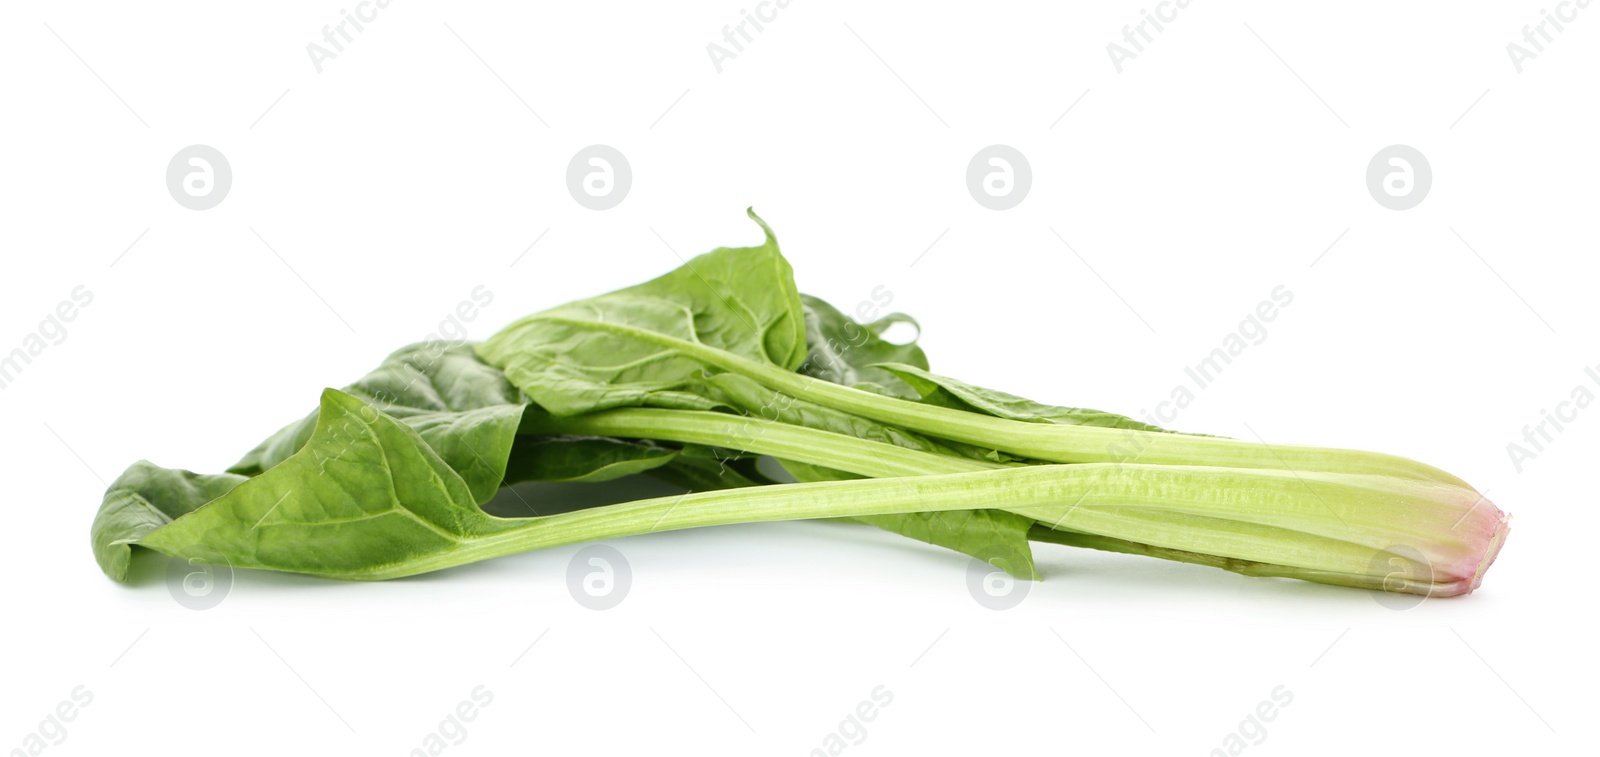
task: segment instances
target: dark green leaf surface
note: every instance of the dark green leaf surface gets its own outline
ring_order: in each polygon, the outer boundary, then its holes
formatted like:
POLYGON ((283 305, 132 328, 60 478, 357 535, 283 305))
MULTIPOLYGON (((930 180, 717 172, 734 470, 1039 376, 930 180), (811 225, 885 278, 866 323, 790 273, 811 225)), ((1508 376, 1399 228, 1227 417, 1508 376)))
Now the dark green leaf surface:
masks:
POLYGON ((691 492, 707 491, 758 486, 774 483, 753 470, 753 466, 740 465, 741 461, 731 461, 710 456, 690 455, 680 455, 670 463, 648 471, 648 475, 691 492))
POLYGON ((109 486, 91 529, 91 540, 97 562, 108 576, 119 581, 126 580, 131 556, 130 545, 138 543, 144 536, 226 493, 247 480, 244 476, 231 474, 203 475, 185 471, 162 468, 146 461, 139 461, 131 466, 109 486))
POLYGON ((1162 428, 1121 415, 1095 410, 1047 405, 996 390, 988 389, 929 372, 925 367, 896 363, 887 363, 879 366, 915 388, 925 403, 1018 421, 1093 426, 1156 432, 1168 432, 1162 428))
POLYGON ((535 314, 510 325, 479 346, 478 352, 542 407, 558 415, 571 415, 605 408, 642 405, 686 409, 716 409, 718 403, 696 391, 707 368, 701 360, 633 334, 645 331, 793 371, 805 360, 807 349, 804 316, 789 264, 783 259, 771 230, 751 213, 766 235, 763 245, 746 248, 720 248, 692 259, 678 269, 651 281, 535 314))
POLYGON ((1035 567, 1028 531, 1037 524, 1033 519, 1002 510, 952 510, 950 511, 861 516, 852 519, 931 544, 975 557, 1002 569, 1014 576, 1032 580, 1041 579, 1035 567))
POLYGON ((230 566, 292 571, 345 578, 361 578, 390 567, 417 563, 457 547, 463 540, 513 529, 516 523, 483 514, 466 482, 417 432, 353 395, 331 389, 324 392, 314 431, 299 451, 257 476, 235 486, 207 504, 142 535, 135 543, 178 557, 213 562, 224 559, 230 566))
MULTIPOLYGON (((427 342, 409 345, 389 355, 379 367, 343 390, 416 430, 443 459, 465 479, 478 502, 487 501, 499 488, 526 401, 501 372, 479 360, 470 344, 458 342, 427 342)), ((314 412, 277 432, 229 469, 232 473, 256 476, 282 462, 303 446, 317 424, 318 412, 314 412)))
POLYGON ((645 441, 632 441, 600 437, 545 437, 523 436, 517 439, 505 475, 507 483, 526 481, 559 482, 600 482, 644 472, 669 464, 679 457, 680 450, 645 441))
POLYGON ((858 323, 821 299, 807 295, 800 295, 806 322, 807 358, 800 371, 815 378, 842 385, 865 389, 888 395, 914 399, 918 397, 916 391, 892 373, 879 367, 883 363, 902 363, 928 368, 926 356, 915 343, 897 344, 884 340, 881 335, 891 326, 899 323, 918 324, 910 316, 894 313, 868 324, 858 323))

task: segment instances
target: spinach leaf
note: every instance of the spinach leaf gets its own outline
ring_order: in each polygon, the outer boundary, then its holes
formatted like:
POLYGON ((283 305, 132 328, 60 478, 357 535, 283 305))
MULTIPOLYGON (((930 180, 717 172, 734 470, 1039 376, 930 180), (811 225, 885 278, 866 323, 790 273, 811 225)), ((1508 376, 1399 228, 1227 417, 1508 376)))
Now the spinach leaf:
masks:
POLYGON ((695 257, 674 271, 645 283, 554 308, 517 321, 478 346, 478 353, 541 406, 558 415, 572 415, 611 407, 647 405, 683 409, 716 409, 720 404, 706 395, 700 382, 707 365, 682 347, 709 349, 792 371, 799 368, 807 353, 804 315, 790 266, 779 252, 773 232, 752 211, 748 215, 763 228, 765 243, 751 248, 721 248, 695 257))
POLYGON ((96 559, 103 571, 114 580, 126 581, 133 546, 148 534, 195 510, 248 480, 245 476, 230 474, 204 475, 181 470, 165 469, 142 459, 131 466, 109 486, 91 528, 91 541, 96 559))
POLYGON ((759 480, 746 475, 724 461, 709 457, 692 457, 684 456, 669 464, 649 471, 648 475, 689 492, 708 491, 766 485, 773 482, 763 479, 759 480))
POLYGON ((211 562, 225 560, 230 566, 292 571, 347 578, 363 578, 387 568, 426 563, 430 557, 449 552, 466 539, 500 533, 514 527, 516 521, 497 519, 483 513, 465 480, 417 432, 354 395, 331 389, 324 392, 313 432, 299 450, 262 473, 231 488, 214 499, 128 541, 176 557, 211 562))
MULTIPOLYGON (((502 373, 480 360, 469 343, 433 341, 409 345, 389 355, 380 366, 343 390, 414 429, 467 483, 477 502, 488 501, 503 483, 506 465, 526 401, 502 373)), ((272 435, 228 470, 233 473, 254 476, 271 469, 298 451, 307 442, 318 422, 317 410, 272 435)))
POLYGON ((540 436, 519 436, 516 441, 505 474, 507 483, 526 481, 559 482, 601 482, 649 471, 672 463, 679 457, 681 450, 648 441, 633 441, 604 437, 540 436))
POLYGON ((877 367, 892 374, 915 389, 924 403, 1018 421, 1091 426, 1143 431, 1177 433, 1121 415, 1096 410, 1048 405, 1010 394, 969 384, 952 378, 931 373, 926 366, 897 363, 884 363, 877 367))
POLYGON ((885 363, 911 364, 925 369, 929 366, 923 351, 914 342, 895 344, 880 337, 890 326, 902 323, 918 326, 915 320, 906 314, 894 313, 870 323, 859 324, 822 299, 801 294, 806 323, 807 357, 800 370, 804 374, 833 383, 915 400, 919 396, 912 387, 878 365, 885 363))
POLYGON ((971 556, 997 567, 1018 578, 1040 580, 1034 561, 1030 539, 1030 530, 1039 524, 1034 519, 1004 510, 950 510, 899 514, 861 516, 850 519, 971 556))
POLYGON ((766 485, 780 483, 758 470, 759 457, 724 448, 710 447, 697 444, 684 444, 678 457, 669 464, 647 472, 650 476, 692 492, 766 485))

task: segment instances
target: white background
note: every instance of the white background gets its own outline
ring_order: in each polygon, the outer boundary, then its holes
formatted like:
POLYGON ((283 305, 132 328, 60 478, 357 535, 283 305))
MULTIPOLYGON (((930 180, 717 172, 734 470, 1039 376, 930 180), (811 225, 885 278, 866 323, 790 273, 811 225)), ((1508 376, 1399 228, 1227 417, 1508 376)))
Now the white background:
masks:
POLYGON ((1149 5, 792 3, 718 73, 705 50, 751 3, 429 4, 398 0, 317 73, 306 51, 350 3, 8 4, 0 30, 5 147, 0 153, 0 351, 10 352, 79 284, 95 299, 0 395, 5 494, 3 749, 15 749, 77 685, 94 694, 49 753, 407 754, 480 684, 495 697, 447 754, 557 753, 809 754, 879 685, 894 697, 846 754, 1209 754, 1280 684, 1294 695, 1248 755, 1573 753, 1596 709, 1588 574, 1597 524, 1593 478, 1600 410, 1586 410, 1519 472, 1505 449, 1571 393, 1596 363, 1596 7, 1584 10, 1519 74, 1505 51, 1552 3, 1300 5, 1195 1, 1118 73, 1105 50, 1149 5), (965 557, 862 529, 812 523, 745 526, 616 540, 635 574, 631 592, 615 610, 587 611, 566 594, 567 547, 385 584, 353 584, 243 572, 216 609, 189 611, 168 595, 163 559, 144 555, 132 587, 109 582, 91 559, 87 532, 105 484, 136 459, 214 472, 398 347, 426 336, 479 284, 495 296, 469 330, 479 339, 522 314, 659 275, 695 252, 760 239, 742 211, 752 203, 774 227, 804 289, 848 308, 881 286, 921 322, 935 370, 1038 399, 1143 415, 1279 284, 1295 301, 1172 425, 1235 437, 1379 449, 1419 458, 1464 476, 1517 519, 1506 549, 1476 595, 1393 611, 1362 592, 1046 546, 1037 550, 1044 577, 1015 610, 988 611, 967 594, 965 557), (564 186, 568 159, 596 142, 620 149, 633 167, 632 192, 611 211, 580 208, 564 186), (1391 143, 1417 147, 1433 166, 1432 191, 1411 211, 1383 209, 1364 186, 1367 161, 1391 143), (181 208, 164 186, 167 161, 191 143, 217 147, 233 166, 231 193, 210 211, 181 208), (1032 164, 1032 191, 1014 210, 985 210, 966 191, 964 171, 980 147, 1015 146, 1032 164))

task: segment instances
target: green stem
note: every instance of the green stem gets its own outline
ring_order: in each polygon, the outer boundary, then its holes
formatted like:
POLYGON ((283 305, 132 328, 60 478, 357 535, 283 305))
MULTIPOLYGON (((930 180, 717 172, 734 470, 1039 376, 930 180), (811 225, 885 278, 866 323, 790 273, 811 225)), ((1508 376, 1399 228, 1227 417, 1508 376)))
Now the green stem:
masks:
POLYGON ((1324 510, 1329 502, 1354 504, 1374 496, 1394 506, 1418 508, 1420 504, 1408 481, 1370 477, 1288 473, 1200 467, 1086 464, 1026 466, 967 473, 797 484, 695 493, 587 509, 558 515, 503 521, 504 530, 464 539, 455 549, 343 578, 382 579, 405 576, 531 550, 660 531, 740 523, 988 508, 1009 510, 1061 528, 1178 550, 1209 544, 1219 556, 1299 567, 1310 581, 1324 573, 1360 573, 1385 546, 1392 533, 1364 534, 1353 528, 1340 539, 1247 522, 1224 521, 1227 517, 1265 512, 1306 524, 1313 531, 1340 529, 1326 522, 1336 516, 1324 510), (1187 513, 1227 524, 1211 534, 1184 520, 1187 513))
MULTIPOLYGON (((494 519, 494 526, 446 551, 334 578, 389 579, 539 549, 647 533, 741 523, 1001 508, 1072 533, 1035 530, 1035 539, 1143 554, 1262 575, 1289 576, 1310 581, 1428 594, 1457 594, 1465 590, 1462 576, 1440 576, 1442 583, 1383 583, 1364 576, 1395 576, 1373 568, 1391 564, 1390 544, 1417 543, 1418 530, 1445 531, 1456 515, 1429 501, 1429 485, 1368 475, 1305 474, 1189 466, 1111 466, 1105 463, 1068 466, 1026 466, 958 474, 810 483, 716 491, 639 501, 528 519, 494 519), (1366 521, 1340 532, 1341 538, 1316 535, 1329 525, 1317 514, 1331 504, 1366 513, 1366 521), (1307 532, 1228 518, 1268 511, 1307 524, 1307 532), (1410 525, 1398 525, 1374 514, 1373 503, 1412 513, 1410 525)), ((1462 544, 1430 544, 1429 558, 1460 559, 1462 544)), ((1424 564, 1404 575, 1429 575, 1424 564)))
POLYGON ((676 350, 715 367, 749 377, 774 390, 829 407, 934 436, 1005 451, 1019 456, 1060 463, 1094 462, 1216 466, 1306 472, 1359 473, 1393 476, 1470 488, 1465 482, 1443 471, 1403 457, 1372 452, 1289 445, 1273 445, 1223 438, 1074 425, 1022 422, 899 399, 819 380, 776 366, 751 360, 707 345, 624 324, 545 316, 548 320, 580 328, 606 331, 676 350))
MULTIPOLYGON (((1056 499, 1043 506, 1010 503, 992 495, 978 495, 963 509, 1000 508, 1037 521, 1028 536, 1033 540, 1130 553, 1216 567, 1247 575, 1288 577, 1329 584, 1424 593, 1453 593, 1447 584, 1395 588, 1392 573, 1373 574, 1373 559, 1395 544, 1435 545, 1441 532, 1452 538, 1463 515, 1460 500, 1444 495, 1455 487, 1403 478, 1357 474, 1301 473, 1255 469, 1090 463, 1070 465, 1024 466, 1055 471, 1056 499), (1064 479, 1080 482, 1079 488, 1058 486, 1064 479)), ((873 477, 922 476, 1004 466, 904 448, 842 434, 722 413, 629 407, 564 418, 529 412, 520 431, 527 433, 596 435, 647 438, 736 448, 873 477)), ((1444 543, 1437 554, 1446 555, 1463 545, 1444 543)))
POLYGON ((519 434, 599 436, 651 439, 723 447, 831 468, 874 478, 978 471, 999 468, 1000 464, 924 452, 852 436, 741 415, 703 411, 644 408, 622 408, 562 418, 541 412, 525 412, 519 434))
POLYGON ((1328 584, 1383 591, 1387 580, 1392 585, 1394 578, 1382 575, 1355 574, 1312 570, 1159 547, 1099 535, 1056 530, 1040 525, 1036 525, 1029 530, 1030 540, 1076 547, 1159 558, 1166 560, 1217 568, 1252 577, 1273 577, 1290 578, 1328 584))

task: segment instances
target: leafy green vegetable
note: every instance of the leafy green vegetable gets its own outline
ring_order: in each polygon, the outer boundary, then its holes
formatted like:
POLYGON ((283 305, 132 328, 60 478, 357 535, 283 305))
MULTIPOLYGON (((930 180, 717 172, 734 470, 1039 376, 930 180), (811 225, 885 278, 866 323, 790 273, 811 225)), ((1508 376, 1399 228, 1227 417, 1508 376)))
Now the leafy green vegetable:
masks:
MULTIPOLYGON (((354 396, 330 389, 325 392, 316 427, 302 450, 255 478, 215 484, 224 493, 154 528, 135 527, 104 546, 105 564, 125 570, 127 545, 136 544, 183 559, 352 579, 393 578, 561 544, 664 530, 741 522, 969 510, 976 504, 1082 533, 1099 534, 1178 551, 1212 554, 1276 566, 1277 573, 1327 582, 1370 585, 1373 558, 1386 555, 1395 536, 1425 528, 1440 537, 1426 544, 1430 580, 1410 589, 1439 594, 1462 593, 1475 586, 1504 533, 1503 518, 1474 519, 1455 529, 1472 492, 1391 477, 1147 465, 1039 465, 954 474, 753 487, 654 499, 529 518, 498 518, 482 512, 461 477, 413 430, 354 396), (1399 507, 1411 521, 1399 527, 1380 516, 1399 507), (1330 501, 1347 511, 1342 517, 1328 509, 1330 501)), ((135 483, 121 479, 112 489, 126 493, 135 483)), ((967 530, 980 536, 1004 523, 967 530)))
POLYGON ((819 299, 800 296, 771 231, 752 214, 766 236, 756 248, 718 248, 653 281, 527 316, 480 345, 425 343, 400 350, 346 391, 326 390, 318 411, 276 433, 224 475, 207 476, 137 463, 110 487, 91 531, 96 558, 110 577, 125 580, 133 545, 192 560, 354 579, 394 578, 531 549, 674 528, 805 518, 841 518, 864 522, 990 561, 1018 575, 1036 579, 1029 540, 1142 554, 1262 575, 1435 595, 1464 594, 1477 586, 1508 532, 1507 516, 1454 476, 1410 460, 1368 452, 1260 444, 1171 432, 1112 413, 1048 405, 932 373, 920 347, 883 340, 885 329, 910 320, 898 314, 860 325, 819 299), (525 503, 534 517, 498 518, 480 507, 500 490, 520 480, 603 482, 643 472, 697 491, 683 496, 599 506, 525 503), (761 455, 775 458, 802 483, 777 485, 757 467, 761 455), (1393 585, 1394 566, 1404 566, 1409 580, 1393 585))

